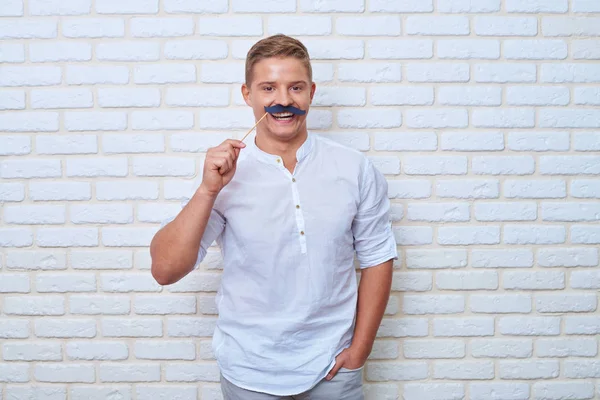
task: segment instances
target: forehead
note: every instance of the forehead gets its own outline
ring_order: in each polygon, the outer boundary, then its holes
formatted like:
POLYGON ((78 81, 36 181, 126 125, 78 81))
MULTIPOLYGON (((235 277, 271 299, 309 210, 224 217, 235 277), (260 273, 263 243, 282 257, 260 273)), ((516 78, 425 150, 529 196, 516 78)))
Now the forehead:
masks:
POLYGON ((266 80, 271 81, 288 81, 309 80, 308 70, 302 61, 293 57, 288 57, 284 58, 266 58, 256 63, 253 67, 253 81, 262 81, 266 80))

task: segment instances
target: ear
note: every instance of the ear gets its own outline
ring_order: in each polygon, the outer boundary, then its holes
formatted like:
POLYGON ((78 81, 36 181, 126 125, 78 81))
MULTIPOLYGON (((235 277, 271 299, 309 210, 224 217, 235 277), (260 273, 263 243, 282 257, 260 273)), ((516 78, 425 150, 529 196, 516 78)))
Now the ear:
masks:
POLYGON ((241 91, 245 102, 248 106, 252 107, 252 101, 250 93, 250 90, 246 84, 244 82, 241 87, 241 91))
POLYGON ((310 100, 310 104, 312 104, 313 99, 316 89, 316 84, 313 82, 311 85, 310 100))

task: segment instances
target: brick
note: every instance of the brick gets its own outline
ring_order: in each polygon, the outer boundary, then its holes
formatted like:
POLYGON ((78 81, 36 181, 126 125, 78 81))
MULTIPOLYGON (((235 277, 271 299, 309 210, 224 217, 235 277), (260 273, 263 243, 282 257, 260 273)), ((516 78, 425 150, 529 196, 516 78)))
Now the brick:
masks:
POLYGON ((535 170, 535 162, 533 157, 529 156, 477 156, 472 158, 472 170, 474 174, 497 175, 526 175, 533 174, 535 170))
POLYGON ((473 357, 480 358, 528 358, 532 356, 533 352, 533 341, 530 339, 475 339, 471 341, 471 349, 473 357))
POLYGON ((190 341, 136 341, 134 349, 136 359, 161 360, 195 360, 195 344, 190 341))
POLYGON ((600 5, 593 0, 573 0, 572 7, 572 11, 578 13, 587 13, 600 12, 600 5))
POLYGON ((472 400, 526 400, 530 399, 530 389, 529 384, 516 382, 506 383, 495 382, 491 383, 471 383, 469 386, 472 400))
POLYGON ((419 131, 417 132, 387 133, 374 133, 374 149, 378 151, 433 151, 437 149, 437 137, 434 131, 419 131))
POLYGON ((229 88, 225 87, 190 88, 178 88, 177 87, 168 89, 165 100, 165 104, 172 106, 197 107, 210 107, 225 106, 229 105, 229 88))
POLYGON ((575 289, 596 289, 600 288, 600 271, 572 271, 570 280, 571 284, 571 287, 575 289))
POLYGON ((461 268, 467 266, 467 251, 460 249, 442 249, 428 250, 406 249, 406 264, 408 269, 415 268, 438 269, 453 268, 461 268))
POLYGON ((138 364, 123 364, 125 363, 113 364, 106 363, 99 366, 98 371, 98 377, 100 382, 160 382, 161 372, 160 365, 138 364))
POLYGON ((167 319, 167 333, 169 337, 207 337, 212 336, 216 322, 216 318, 212 317, 172 317, 167 319))
POLYGON ((600 40, 587 39, 583 40, 572 40, 571 45, 573 59, 577 60, 586 59, 600 59, 600 40))
POLYGON ((374 12, 392 12, 412 13, 429 12, 433 11, 433 0, 408 0, 400 2, 387 0, 374 0, 370 2, 369 11, 374 12))
MULTIPOLYGON (((0 110, 17 110, 25 108, 25 91, 9 90, 4 90, 0 95, 0 110)), ((2 149, 6 149, 6 147, 2 145, 2 149)), ((0 150, 1 152, 6 150, 0 150)))
POLYGON ((89 14, 91 10, 91 0, 71 1, 49 0, 31 0, 28 4, 28 10, 30 15, 42 16, 55 15, 67 16, 89 14))
MULTIPOLYGON (((460 400, 465 398, 465 386, 461 383, 409 383, 404 385, 403 395, 406 400, 435 400, 439 399, 452 400, 460 400)), ((372 400, 388 398, 379 396, 381 397, 373 397, 372 400)), ((398 398, 391 395, 389 399, 398 398)))
POLYGON ((600 362, 596 360, 566 360, 564 363, 564 373, 565 377, 570 378, 582 379, 589 378, 596 378, 600 376, 600 362))
POLYGON ((159 301, 153 296, 139 296, 134 299, 134 312, 141 315, 150 314, 164 315, 169 314, 194 314, 196 311, 196 298, 192 296, 162 296, 159 301))
POLYGON ((332 31, 332 22, 330 16, 269 16, 267 29, 270 35, 280 33, 288 35, 311 36, 329 35, 332 31))
POLYGON ((493 379, 495 375, 493 362, 489 361, 435 361, 433 368, 433 377, 436 379, 471 380, 482 380, 493 379))
POLYGON ((65 126, 68 131, 108 131, 125 130, 127 126, 127 115, 123 112, 105 112, 88 111, 84 112, 65 112, 65 126))
POLYGON ((63 224, 65 221, 65 206, 47 205, 23 205, 21 206, 7 206, 4 212, 5 222, 13 224, 63 224))
POLYGON ((519 13, 566 13, 568 10, 568 0, 506 0, 506 11, 510 13, 512 12, 519 13))
POLYGON ((529 336, 538 336, 559 335, 560 331, 560 317, 531 317, 509 316, 499 318, 498 328, 501 334, 506 335, 529 336))
POLYGON ((160 58, 160 44, 152 42, 132 41, 124 41, 120 42, 101 43, 96 46, 96 56, 98 60, 103 61, 158 61, 160 58))
POLYGON ((0 63, 21 63, 25 61, 25 48, 23 44, 9 43, 0 44, 0 63))
POLYGON ((30 247, 33 243, 33 232, 31 229, 19 228, 2 228, 0 231, 0 247, 30 247))
POLYGON ((571 334, 580 335, 598 335, 600 332, 600 318, 597 316, 565 316, 565 333, 569 335, 571 334))
POLYGON ((437 54, 440 59, 500 59, 500 42, 495 40, 484 40, 476 39, 472 40, 468 39, 454 39, 452 40, 439 40, 437 43, 437 54))
POLYGON ((535 271, 531 272, 519 271, 504 271, 504 288, 507 289, 542 290, 546 290, 565 289, 565 276, 563 271, 535 271))
POLYGON ((542 32, 544 36, 551 37, 558 37, 565 36, 569 37, 574 36, 600 36, 600 31, 598 23, 600 22, 600 18, 595 18, 587 16, 585 17, 542 17, 542 32))
MULTIPOLYGON (((181 386, 171 387, 166 386, 158 387, 153 385, 151 386, 136 386, 136 394, 138 399, 146 399, 167 400, 176 398, 183 400, 193 400, 197 398, 197 387, 191 386, 181 386)), ((211 397, 202 397, 204 398, 211 399, 211 397)), ((207 396, 204 393, 203 396, 207 396)))
POLYGON ((501 88, 482 86, 459 87, 457 86, 439 87, 438 94, 438 100, 440 104, 449 105, 478 106, 494 106, 502 104, 502 92, 501 88))
POLYGON ((88 89, 79 89, 41 90, 34 90, 31 91, 30 100, 32 108, 37 109, 68 108, 89 108, 93 106, 92 92, 88 89))
POLYGON ((432 286, 432 274, 429 272, 395 272, 392 281, 392 290, 402 292, 425 292, 431 290, 432 286))
POLYGON ((152 239, 158 230, 158 227, 120 228, 104 227, 106 228, 102 228, 102 242, 104 246, 113 247, 128 247, 149 246, 152 239))
POLYGON ((535 112, 533 109, 521 108, 505 108, 501 109, 477 109, 473 110, 472 118, 472 122, 475 127, 486 128, 531 128, 535 126, 535 112))
POLYGON ((400 173, 400 161, 398 157, 392 156, 389 157, 385 156, 370 156, 369 159, 373 164, 377 170, 379 170, 382 174, 389 175, 396 175, 400 173))
POLYGON ((586 400, 594 398, 594 387, 592 382, 561 382, 553 381, 551 382, 536 382, 533 386, 533 392, 536 399, 541 400, 561 400, 567 398, 586 400))
POLYGON ((475 82, 484 83, 535 83, 537 79, 536 64, 512 63, 502 63, 502 65, 497 63, 495 64, 475 64, 474 69, 474 74, 475 82))
POLYGON ((80 319, 53 318, 51 319, 46 318, 44 319, 37 319, 35 322, 35 335, 40 338, 92 338, 96 336, 96 321, 89 319, 80 319))
POLYGON ((543 313, 549 313, 588 312, 595 311, 597 307, 597 299, 595 295, 591 294, 564 294, 560 295, 550 294, 537 294, 535 301, 537 311, 543 313))
POLYGON ((66 19, 62 21, 62 31, 64 36, 68 38, 121 38, 125 36, 125 23, 123 19, 111 18, 77 18, 75 19, 66 19))
POLYGON ((86 205, 72 205, 70 210, 71 222, 78 224, 120 224, 133 223, 133 207, 128 204, 88 204, 86 205))
POLYGON ((508 87, 506 92, 507 100, 507 104, 512 105, 550 106, 551 105, 568 105, 570 101, 569 89, 565 87, 548 87, 538 86, 534 87, 526 86, 518 86, 513 87, 508 87))
POLYGON ((532 380, 557 378, 559 375, 559 364, 558 360, 536 360, 526 361, 521 360, 517 361, 499 361, 499 374, 501 379, 532 379, 532 380))
POLYGON ((232 0, 231 8, 234 13, 285 13, 289 12, 293 13, 296 12, 296 0, 267 0, 259 3, 247 2, 243 0, 232 0))
POLYGON ((131 0, 124 2, 117 0, 96 0, 96 12, 100 14, 156 14, 159 10, 159 0, 131 0))
POLYGON ((131 125, 133 130, 149 130, 153 131, 158 130, 165 130, 188 129, 192 128, 194 124, 194 117, 192 112, 186 111, 164 110, 158 111, 133 111, 131 114, 131 125))
POLYGON ((466 35, 470 34, 469 21, 466 16, 437 16, 433 17, 429 16, 407 16, 405 30, 407 34, 412 35, 466 35))
POLYGON ((577 198, 600 198, 600 180, 584 179, 574 179, 571 183, 571 196, 577 198))
POLYGON ((462 175, 467 173, 467 158, 463 156, 408 156, 404 158, 404 172, 408 175, 462 175))
POLYGON ((197 382, 202 381, 215 382, 219 382, 219 377, 220 375, 218 366, 214 364, 209 365, 201 364, 196 364, 184 363, 186 364, 171 363, 166 368, 165 373, 166 381, 171 382, 197 382))
POLYGON ((151 38, 156 37, 170 37, 189 36, 194 34, 194 22, 192 18, 132 18, 130 27, 132 36, 137 37, 151 38))
POLYGON ((494 319, 491 317, 454 317, 452 318, 437 318, 433 320, 433 334, 437 337, 450 337, 457 336, 461 337, 478 336, 493 336, 494 332, 494 319))
POLYGON ((536 60, 559 60, 566 59, 568 54, 567 44, 562 40, 504 40, 504 58, 509 59, 536 60))
POLYGON ((542 219, 546 221, 563 221, 567 222, 590 221, 596 221, 600 220, 600 205, 589 203, 569 203, 563 204, 546 202, 548 203, 542 203, 541 213, 542 211, 542 219))
POLYGON ((326 40, 306 39, 303 42, 307 48, 312 60, 341 60, 362 59, 364 56, 364 44, 363 40, 345 39, 330 39, 326 40))
POLYGON ((433 105, 434 101, 434 92, 433 88, 422 87, 418 86, 404 86, 402 87, 375 87, 371 88, 371 104, 376 105, 433 105))
POLYGON ((29 137, 24 135, 13 135, 7 136, 0 137, 0 155, 23 155, 31 153, 31 141, 29 137))
POLYGON ((56 293, 79 292, 96 292, 96 280, 94 275, 88 274, 49 274, 37 275, 35 281, 37 293, 56 293))
POLYGON ((541 65, 540 74, 540 82, 547 83, 596 83, 600 82, 600 72, 590 64, 582 63, 562 63, 556 64, 546 63, 541 65))
POLYGON ((99 200, 119 201, 124 200, 154 200, 158 199, 159 188, 157 182, 143 181, 128 182, 98 181, 96 184, 96 198, 99 200))
POLYGON ((43 247, 93 247, 98 246, 98 228, 84 228, 62 227, 56 228, 39 228, 36 240, 38 246, 43 247))
MULTIPOLYGON (((476 132, 478 133, 455 131, 456 132, 449 131, 451 132, 443 132, 441 136, 441 146, 442 150, 455 151, 499 151, 504 149, 504 138, 502 132, 476 132)), ((446 93, 448 100, 452 94, 452 96, 463 96, 467 93, 458 92, 454 93, 448 92, 446 93)), ((463 102, 465 103, 469 101, 468 100, 463 102)))
POLYGON ((352 36, 399 36, 401 33, 401 21, 400 17, 388 16, 372 16, 370 17, 339 17, 336 21, 336 30, 338 34, 352 36))
POLYGON ((132 399, 130 387, 120 387, 113 385, 109 387, 100 386, 96 384, 97 385, 79 386, 72 386, 69 392, 72 398, 84 398, 88 400, 103 400, 112 396, 117 396, 118 399, 128 400, 132 399))
POLYGON ((161 96, 159 89, 153 88, 99 88, 97 97, 99 107, 156 107, 160 106, 161 96))
POLYGON ((558 339, 539 339, 536 343, 536 352, 537 356, 542 357, 593 357, 597 355, 598 351, 597 340, 593 338, 578 338, 574 339, 568 338, 562 338, 558 339))
POLYGON ((62 135, 58 136, 54 135, 41 135, 36 137, 36 148, 38 154, 94 154, 98 152, 97 143, 97 137, 94 135, 62 135))
POLYGON ((29 182, 29 198, 34 201, 42 201, 65 200, 75 201, 80 200, 91 200, 91 184, 86 182, 29 182))
MULTIPOLYGON (((329 82, 333 81, 334 71, 334 67, 332 63, 313 63, 312 66, 313 77, 313 81, 317 83, 322 83, 329 82)), ((338 78, 341 82, 343 80, 340 75, 338 78)), ((377 77, 374 79, 378 79, 377 77)))
POLYGON ((596 156, 579 156, 546 156, 540 157, 540 173, 548 175, 552 174, 573 175, 600 174, 600 157, 596 156))
MULTIPOLYGON (((358 64, 350 63, 340 63, 337 65, 338 73, 338 80, 342 82, 356 82, 373 83, 377 82, 381 83, 386 82, 400 82, 402 79, 402 69, 400 63, 373 63, 362 61, 358 64)), ((318 64, 313 64, 313 70, 315 66, 320 64, 318 64)), ((377 88, 373 87, 371 91, 377 88)))
POLYGON ((202 1, 195 0, 165 0, 164 4, 164 8, 167 13, 212 13, 216 14, 225 13, 228 11, 228 0, 200 0, 202 1))
MULTIPOLYGON (((307 119, 307 128, 310 130, 322 130, 320 129, 328 130, 332 127, 333 121, 333 115, 331 111, 327 110, 320 110, 316 109, 311 111, 307 119)), ((243 125, 243 129, 247 129, 249 125, 252 126, 256 120, 253 115, 252 118, 247 118, 243 125)), ((236 116, 241 112, 235 111, 236 116)), ((221 122, 220 126, 223 127, 223 123, 221 122)), ((201 115, 203 113, 201 110, 201 115)), ((235 122, 235 124, 239 123, 235 122)), ((240 128, 242 127, 238 125, 240 128)))
POLYGON ((464 296, 460 295, 405 295, 403 298, 403 312, 407 315, 443 314, 452 314, 463 313, 465 306, 465 301, 464 296))
POLYGON ((127 84, 129 81, 129 69, 124 66, 90 66, 68 65, 66 68, 66 83, 70 85, 77 85, 88 84, 92 85, 97 84, 127 84))
POLYGON ((6 266, 8 269, 27 270, 62 270, 66 269, 66 252, 35 250, 37 251, 14 251, 14 250, 7 254, 6 261, 6 266))
POLYGON ((0 381, 4 383, 20 383, 29 382, 30 366, 24 363, 8 363, 4 364, 0 364, 0 381))
POLYGON ((97 360, 101 361, 114 360, 124 360, 128 358, 128 349, 126 344, 122 342, 101 341, 87 342, 80 342, 76 341, 67 343, 65 347, 67 356, 71 360, 81 360, 92 361, 97 360))
POLYGON ((193 159, 189 158, 167 157, 156 158, 154 157, 136 157, 133 161, 133 171, 136 176, 193 176, 195 173, 195 163, 193 159))
POLYGON ((300 0, 300 11, 310 13, 326 13, 349 12, 355 12, 362 13, 365 9, 365 0, 350 0, 346 1, 342 0, 328 0, 324 1, 312 0, 300 0))
POLYGON ((366 88, 345 87, 341 87, 329 88, 327 87, 323 88, 319 91, 316 91, 313 101, 313 106, 364 106, 366 103, 366 88))
POLYGON ((467 272, 463 271, 439 271, 436 276, 436 288, 444 290, 483 290, 498 289, 498 276, 496 271, 471 271, 467 272))
POLYGON ((566 239, 566 231, 564 226, 531 226, 525 227, 514 225, 504 225, 504 243, 509 244, 557 244, 564 243, 566 239))
POLYGON ((596 226, 571 226, 571 242, 575 244, 600 244, 600 228, 596 226))
POLYGON ((154 84, 177 83, 196 83, 196 70, 195 65, 185 64, 164 64, 160 65, 156 64, 154 65, 139 65, 134 68, 134 83, 139 84, 154 84))
MULTIPOLYGON (((59 124, 58 113, 52 112, 23 112, 15 113, 14 112, 0 115, 0 129, 4 132, 57 132, 59 128, 59 124)), ((24 161, 18 160, 14 160, 12 161, 21 163, 24 161)), ((29 165, 33 163, 33 161, 28 161, 29 165)))
POLYGON ((483 203, 475 204, 474 213, 476 221, 533 221, 537 219, 537 207, 536 203, 498 203, 487 202, 483 203))
POLYGON ((544 109, 540 111, 540 127, 551 128, 596 128, 600 127, 599 121, 600 119, 600 112, 593 109, 571 109, 567 110, 553 109, 544 109), (556 113, 551 113, 551 111, 556 113))
POLYGON ((410 128, 466 128, 469 123, 469 116, 467 110, 461 109, 450 109, 411 110, 406 111, 406 125, 410 128))
POLYGON ((463 358, 465 355, 465 343, 461 340, 412 340, 408 339, 403 341, 404 356, 408 359, 436 359, 459 358, 463 358))
POLYGON ((369 381, 377 382, 394 380, 392 381, 404 381, 419 380, 427 378, 429 374, 428 373, 427 364, 424 362, 398 362, 394 363, 380 362, 371 362, 366 367, 366 376, 369 381))
POLYGON ((125 296, 121 296, 83 295, 74 295, 69 297, 69 309, 72 314, 77 315, 125 315, 130 313, 130 299, 125 296))
POLYGON ((63 365, 57 364, 46 363, 35 365, 34 370, 34 377, 39 382, 66 383, 91 383, 95 382, 95 367, 92 365, 81 365, 75 364, 63 365))
POLYGON ((23 0, 6 0, 3 5, 2 9, 0 9, 0 15, 5 17, 10 16, 23 16, 24 11, 23 0))
POLYGON ((66 169, 66 173, 68 177, 98 177, 102 176, 119 177, 127 176, 128 172, 128 163, 126 158, 115 158, 105 157, 103 158, 89 158, 85 159, 79 158, 75 158, 67 160, 66 169))
POLYGON ((397 243, 403 245, 420 245, 431 244, 433 240, 433 230, 429 227, 397 227, 393 228, 393 230, 397 243))
POLYGON ((101 325, 101 329, 103 337, 158 337, 162 336, 162 324, 160 319, 156 318, 132 318, 126 319, 114 317, 107 317, 102 320, 101 325))
POLYGON ((4 317, 0 323, 0 338, 5 339, 11 339, 28 338, 30 330, 30 323, 28 320, 4 317))
POLYGON ((509 132, 507 139, 507 146, 510 150, 517 151, 534 151, 538 152, 547 151, 566 151, 569 149, 570 145, 569 133, 565 131, 550 131, 524 132, 509 132))
POLYGON ((472 312, 479 313, 530 313, 532 309, 532 302, 531 295, 521 295, 505 294, 503 295, 471 295, 470 300, 470 308, 472 312))
POLYGON ((467 204, 449 203, 442 203, 414 204, 408 204, 407 216, 410 221, 451 222, 469 221, 470 217, 469 208, 467 204))
POLYGON ((555 198, 566 198, 566 182, 563 180, 545 180, 539 179, 537 180, 507 180, 504 184, 504 195, 508 198, 527 198, 532 199, 555 198))
MULTIPOLYGON (((172 40, 166 42, 164 53, 166 58, 176 60, 180 59, 187 60, 215 60, 227 58, 228 52, 228 47, 226 41, 216 40, 172 40)), ((181 68, 186 68, 182 66, 181 68)))
POLYGON ((591 87, 576 87, 574 90, 574 103, 580 105, 600 105, 600 89, 591 87))
POLYGON ((5 343, 3 346, 3 359, 6 361, 62 361, 61 343, 34 343, 36 342, 24 344, 20 343, 5 343))
POLYGON ((19 202, 25 200, 25 185, 21 183, 2 183, 0 186, 0 202, 19 202))
POLYGON ((499 194, 499 182, 496 180, 472 179, 462 179, 460 180, 438 180, 436 191, 438 197, 443 198, 460 198, 464 199, 469 198, 498 198, 499 194))
POLYGON ((411 198, 418 199, 429 198, 431 195, 431 182, 424 180, 410 179, 412 180, 390 180, 388 186, 388 198, 411 198))
POLYGON ((48 62, 67 61, 71 62, 84 61, 90 61, 92 57, 92 48, 91 44, 78 42, 57 41, 50 43, 31 43, 29 46, 30 61, 35 62, 48 62))
POLYGON ((198 34, 202 36, 261 36, 263 33, 263 23, 261 17, 257 16, 233 16, 229 17, 223 17, 218 19, 211 17, 200 17, 198 21, 197 30, 198 34))
POLYGON ((343 109, 338 111, 338 125, 342 128, 390 128, 399 127, 402 122, 402 117, 400 112, 395 109, 343 109))
POLYGON ((477 35, 482 36, 536 36, 538 32, 537 23, 538 25, 537 18, 533 17, 514 17, 492 16, 479 16, 474 18, 474 30, 477 35))
MULTIPOLYGON (((170 147, 175 152, 206 152, 209 148, 217 146, 225 140, 229 138, 228 134, 214 132, 207 135, 198 135, 193 132, 187 132, 183 133, 171 134, 170 147)), ((186 196, 194 188, 185 186, 186 196)), ((172 195, 169 195, 168 199, 172 199, 172 195)), ((147 134, 142 134, 143 138, 147 134)), ((165 195, 165 199, 167 199, 167 195, 165 195)))
POLYGON ((29 277, 25 274, 13 274, 3 273, 3 278, 0 284, 0 293, 30 293, 30 288, 29 277))
POLYGON ((438 82, 442 83, 449 82, 469 82, 470 69, 469 64, 463 63, 434 63, 436 62, 424 64, 420 63, 411 63, 406 66, 407 78, 409 82, 438 82))
POLYGON ((438 230, 438 243, 442 245, 462 245, 485 244, 500 244, 500 228, 496 226, 490 226, 488 227, 440 227, 438 230))
POLYGON ((45 39, 56 38, 58 31, 56 19, 10 19, 4 20, 0 30, 0 39, 45 39))

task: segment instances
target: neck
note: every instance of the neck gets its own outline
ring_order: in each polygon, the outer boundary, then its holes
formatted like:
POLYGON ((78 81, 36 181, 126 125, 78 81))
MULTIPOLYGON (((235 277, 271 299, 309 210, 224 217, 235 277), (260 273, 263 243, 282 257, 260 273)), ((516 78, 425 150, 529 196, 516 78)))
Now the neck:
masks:
POLYGON ((298 134, 288 140, 283 140, 260 130, 257 130, 256 139, 255 143, 258 148, 267 153, 280 156, 286 159, 295 159, 296 153, 297 151, 307 139, 307 130, 303 130, 298 134))

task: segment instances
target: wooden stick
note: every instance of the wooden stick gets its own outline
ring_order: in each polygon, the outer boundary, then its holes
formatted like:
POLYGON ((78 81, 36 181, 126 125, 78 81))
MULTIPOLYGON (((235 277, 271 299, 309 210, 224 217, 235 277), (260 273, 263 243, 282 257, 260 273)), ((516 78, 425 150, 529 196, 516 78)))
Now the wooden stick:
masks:
POLYGON ((241 140, 243 142, 246 137, 250 134, 258 124, 259 123, 267 116, 268 112, 266 112, 256 123, 244 136, 241 140))

